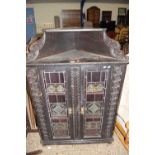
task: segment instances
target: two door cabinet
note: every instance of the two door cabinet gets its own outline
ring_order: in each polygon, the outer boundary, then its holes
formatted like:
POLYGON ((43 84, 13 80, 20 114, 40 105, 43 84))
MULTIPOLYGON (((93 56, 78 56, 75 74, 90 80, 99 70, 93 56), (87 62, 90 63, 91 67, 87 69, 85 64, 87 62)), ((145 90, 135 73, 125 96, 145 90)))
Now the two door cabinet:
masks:
POLYGON ((46 30, 42 38, 30 46, 30 52, 27 57, 27 81, 28 87, 33 103, 33 105, 36 115, 37 124, 42 141, 42 144, 66 144, 83 143, 112 142, 112 138, 115 120, 117 114, 117 110, 122 87, 125 74, 126 66, 128 59, 123 55, 119 49, 119 44, 108 37, 103 29, 64 29, 60 30, 46 30))

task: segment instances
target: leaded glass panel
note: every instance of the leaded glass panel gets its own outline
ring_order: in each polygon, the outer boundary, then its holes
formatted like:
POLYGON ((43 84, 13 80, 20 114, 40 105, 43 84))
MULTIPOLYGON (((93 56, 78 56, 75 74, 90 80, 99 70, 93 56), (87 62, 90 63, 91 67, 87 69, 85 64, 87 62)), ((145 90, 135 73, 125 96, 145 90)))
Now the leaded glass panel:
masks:
POLYGON ((67 79, 65 76, 65 71, 61 72, 48 72, 44 71, 43 74, 44 80, 44 84, 46 96, 48 110, 51 123, 51 127, 52 131, 53 139, 60 139, 71 138, 70 127, 69 125, 70 121, 70 117, 68 114, 68 102, 66 94, 67 88, 67 79))
POLYGON ((84 95, 86 99, 86 101, 84 107, 84 129, 83 134, 84 138, 88 138, 101 137, 102 128, 103 122, 104 110, 104 105, 106 94, 106 86, 108 73, 107 70, 99 71, 92 71, 86 70, 85 73, 85 83, 84 81, 85 87, 84 95))

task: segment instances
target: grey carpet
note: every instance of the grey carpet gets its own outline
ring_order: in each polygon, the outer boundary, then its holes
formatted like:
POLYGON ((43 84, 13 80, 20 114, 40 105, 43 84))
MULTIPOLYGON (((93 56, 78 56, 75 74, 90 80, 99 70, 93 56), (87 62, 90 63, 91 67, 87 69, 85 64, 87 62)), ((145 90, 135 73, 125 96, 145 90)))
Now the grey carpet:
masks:
POLYGON ((75 145, 77 144, 71 145, 54 145, 42 146, 40 142, 40 138, 38 133, 29 133, 27 137, 27 142, 26 150, 27 152, 34 151, 40 149, 43 151, 40 155, 128 155, 128 153, 118 138, 116 134, 114 134, 114 140, 112 144, 105 144, 107 143, 99 144, 81 144, 75 145))

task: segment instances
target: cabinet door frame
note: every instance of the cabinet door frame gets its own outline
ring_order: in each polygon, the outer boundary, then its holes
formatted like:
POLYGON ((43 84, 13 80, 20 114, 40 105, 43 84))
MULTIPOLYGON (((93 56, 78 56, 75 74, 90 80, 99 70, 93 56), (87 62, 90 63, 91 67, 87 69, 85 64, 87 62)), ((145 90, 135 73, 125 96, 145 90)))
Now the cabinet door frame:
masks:
POLYGON ((84 138, 84 114, 83 116, 80 112, 80 121, 81 131, 80 136, 81 134, 81 139, 103 139, 104 137, 104 130, 106 122, 105 123, 106 119, 106 110, 108 107, 109 97, 110 81, 109 82, 111 75, 111 66, 106 64, 107 65, 99 64, 93 64, 95 65, 91 64, 93 65, 82 65, 81 68, 81 82, 82 80, 81 87, 81 107, 85 107, 84 106, 86 103, 87 102, 85 96, 84 98, 84 93, 86 88, 85 87, 85 78, 86 74, 84 73, 88 70, 96 72, 95 71, 101 72, 104 71, 108 72, 107 75, 108 73, 107 78, 107 80, 106 85, 107 83, 106 89, 106 93, 104 102, 102 103, 104 107, 103 120, 102 126, 101 135, 100 137, 84 138))
POLYGON ((46 120, 47 118, 48 125, 50 129, 49 131, 51 136, 51 140, 72 140, 73 138, 73 113, 69 114, 69 108, 70 108, 72 113, 73 110, 72 109, 73 107, 70 96, 70 92, 71 92, 69 85, 70 87, 70 79, 69 74, 70 72, 68 67, 66 66, 47 66, 43 67, 39 67, 39 74, 41 81, 40 79, 41 83, 41 86, 43 95, 44 109, 47 115, 46 116, 46 120), (44 87, 44 83, 43 78, 44 80, 43 74, 44 70, 46 72, 64 72, 65 74, 67 83, 65 87, 68 90, 64 92, 67 94, 65 95, 67 100, 67 116, 69 119, 69 124, 68 122, 69 127, 70 137, 68 138, 53 138, 53 134, 52 127, 53 127, 51 122, 50 119, 48 107, 48 102, 46 98, 47 98, 44 87))

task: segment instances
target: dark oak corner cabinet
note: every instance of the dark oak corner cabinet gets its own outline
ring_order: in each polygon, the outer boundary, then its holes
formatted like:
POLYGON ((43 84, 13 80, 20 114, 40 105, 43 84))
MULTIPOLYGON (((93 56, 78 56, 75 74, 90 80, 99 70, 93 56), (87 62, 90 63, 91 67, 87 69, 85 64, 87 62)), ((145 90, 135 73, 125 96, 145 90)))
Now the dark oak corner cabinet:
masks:
POLYGON ((106 30, 102 29, 53 29, 49 30, 45 30, 43 37, 32 44, 29 48, 29 53, 27 56, 27 81, 36 115, 37 124, 41 138, 42 144, 46 145, 49 144, 60 144, 89 143, 106 142, 111 143, 113 140, 112 136, 114 127, 115 119, 117 112, 118 105, 126 69, 126 65, 128 64, 128 57, 124 56, 122 50, 121 52, 119 43, 109 38, 106 34, 106 30))

